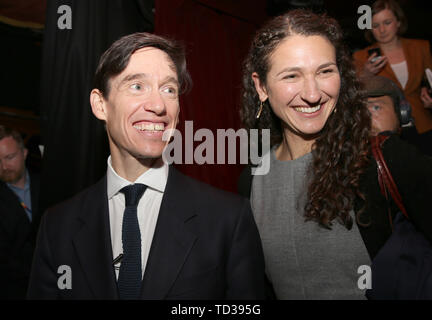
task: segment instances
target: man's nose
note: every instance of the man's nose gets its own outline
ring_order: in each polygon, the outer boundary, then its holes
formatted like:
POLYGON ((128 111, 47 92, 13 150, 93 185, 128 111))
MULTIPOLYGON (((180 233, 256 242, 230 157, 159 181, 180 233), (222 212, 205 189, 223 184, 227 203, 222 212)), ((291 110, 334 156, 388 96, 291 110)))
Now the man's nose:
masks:
POLYGON ((7 165, 5 160, 1 161, 0 162, 0 171, 4 171, 7 170, 7 165))
POLYGON ((152 90, 151 94, 150 95, 147 100, 144 108, 148 111, 154 112, 155 114, 160 115, 164 113, 165 111, 165 102, 159 90, 152 90))
POLYGON ((305 101, 311 104, 319 102, 321 98, 321 94, 320 92, 319 85, 314 77, 309 77, 311 78, 305 78, 303 87, 301 95, 301 98, 305 101))

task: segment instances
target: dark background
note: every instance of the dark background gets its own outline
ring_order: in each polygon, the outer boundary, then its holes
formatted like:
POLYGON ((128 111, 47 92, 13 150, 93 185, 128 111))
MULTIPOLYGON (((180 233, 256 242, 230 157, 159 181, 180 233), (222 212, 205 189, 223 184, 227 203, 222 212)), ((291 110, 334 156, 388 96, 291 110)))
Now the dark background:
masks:
MULTIPOLYGON (((346 40, 352 51, 365 47, 364 32, 357 27, 357 7, 374 1, 298 0, 236 0, 204 0, 200 1, 186 0, 62 0, 0 0, 0 37, 1 41, 0 66, 0 123, 15 127, 23 133, 30 149, 29 165, 43 172, 42 204, 44 208, 67 198, 93 183, 105 173, 108 151, 106 134, 100 122, 95 119, 90 110, 89 93, 92 88, 92 78, 100 55, 114 41, 123 35, 139 31, 152 32, 180 40, 186 45, 188 66, 195 86, 188 95, 181 97, 181 114, 179 129, 183 131, 185 120, 194 120, 194 132, 200 128, 209 128, 216 134, 216 129, 241 128, 238 111, 240 106, 241 66, 254 32, 266 20, 287 10, 298 7, 308 7, 318 12, 326 12, 338 19, 345 32, 346 40), (58 30, 57 25, 57 7, 65 4, 72 8, 72 30, 58 30), (45 145, 43 163, 39 156, 37 144, 45 145)), ((237 180, 243 165, 178 165, 180 170, 191 176, 225 190, 235 192, 237 180)), ((406 37, 432 40, 432 1, 411 1, 399 0, 408 20, 408 31, 406 37)))

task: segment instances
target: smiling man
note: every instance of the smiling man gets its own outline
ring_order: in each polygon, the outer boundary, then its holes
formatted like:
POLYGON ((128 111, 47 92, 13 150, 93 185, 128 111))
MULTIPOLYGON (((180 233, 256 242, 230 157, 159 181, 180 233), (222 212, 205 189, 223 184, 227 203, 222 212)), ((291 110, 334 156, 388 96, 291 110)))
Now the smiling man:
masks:
POLYGON ((179 115, 179 95, 187 89, 189 81, 183 49, 172 41, 147 33, 136 33, 119 39, 102 55, 95 77, 95 87, 89 96, 94 116, 105 122, 111 154, 107 162, 107 174, 101 181, 69 200, 51 209, 44 215, 39 233, 28 297, 39 299, 263 299, 264 265, 261 244, 248 201, 211 187, 187 177, 162 161, 162 152, 167 142, 162 140, 163 132, 176 126, 179 115))

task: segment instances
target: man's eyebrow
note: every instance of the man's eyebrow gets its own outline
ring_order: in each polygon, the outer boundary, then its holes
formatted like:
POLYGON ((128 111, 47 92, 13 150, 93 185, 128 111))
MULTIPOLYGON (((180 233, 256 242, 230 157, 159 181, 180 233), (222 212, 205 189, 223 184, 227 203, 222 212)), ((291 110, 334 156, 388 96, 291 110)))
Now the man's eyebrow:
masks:
POLYGON ((169 83, 174 83, 178 86, 179 85, 179 81, 174 77, 172 76, 168 76, 162 80, 163 85, 164 84, 169 83))
MULTIPOLYGON (((140 79, 144 79, 148 78, 148 75, 145 73, 134 73, 136 74, 131 74, 127 75, 120 81, 119 86, 119 87, 125 83, 135 80, 140 79)), ((171 76, 166 76, 162 81, 162 83, 169 83, 171 82, 177 84, 175 85, 179 85, 179 82, 175 77, 171 76)))
POLYGON ((325 63, 319 66, 318 69, 321 69, 326 68, 330 66, 336 66, 338 65, 334 62, 327 62, 329 63, 325 63))
POLYGON ((368 103, 384 102, 382 101, 384 100, 383 97, 385 96, 379 96, 375 97, 368 97, 368 103))
POLYGON ((143 73, 134 73, 136 74, 131 74, 127 75, 120 81, 119 86, 120 86, 125 83, 130 81, 140 79, 144 79, 148 77, 147 74, 143 73))

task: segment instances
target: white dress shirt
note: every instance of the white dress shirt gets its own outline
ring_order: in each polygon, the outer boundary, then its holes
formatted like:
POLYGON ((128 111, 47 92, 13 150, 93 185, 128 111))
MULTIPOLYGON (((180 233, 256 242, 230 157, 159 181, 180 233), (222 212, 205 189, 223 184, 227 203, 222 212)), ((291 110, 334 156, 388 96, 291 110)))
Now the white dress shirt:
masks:
POLYGON ((391 64, 391 68, 392 68, 396 76, 402 87, 404 89, 408 80, 408 69, 406 61, 403 61, 403 62, 395 64, 391 64))
MULTIPOLYGON (((136 183, 141 183, 147 185, 147 188, 140 200, 137 207, 137 212, 141 238, 142 275, 144 273, 152 241, 159 212, 168 176, 169 166, 162 161, 158 161, 158 166, 150 168, 133 182, 131 182, 119 176, 112 167, 111 160, 111 156, 108 157, 107 180, 107 191, 109 210, 111 241, 114 259, 123 253, 122 238, 122 225, 125 206, 125 198, 123 193, 119 192, 123 187, 136 183)), ((119 273, 119 264, 115 268, 117 280, 119 273)))

